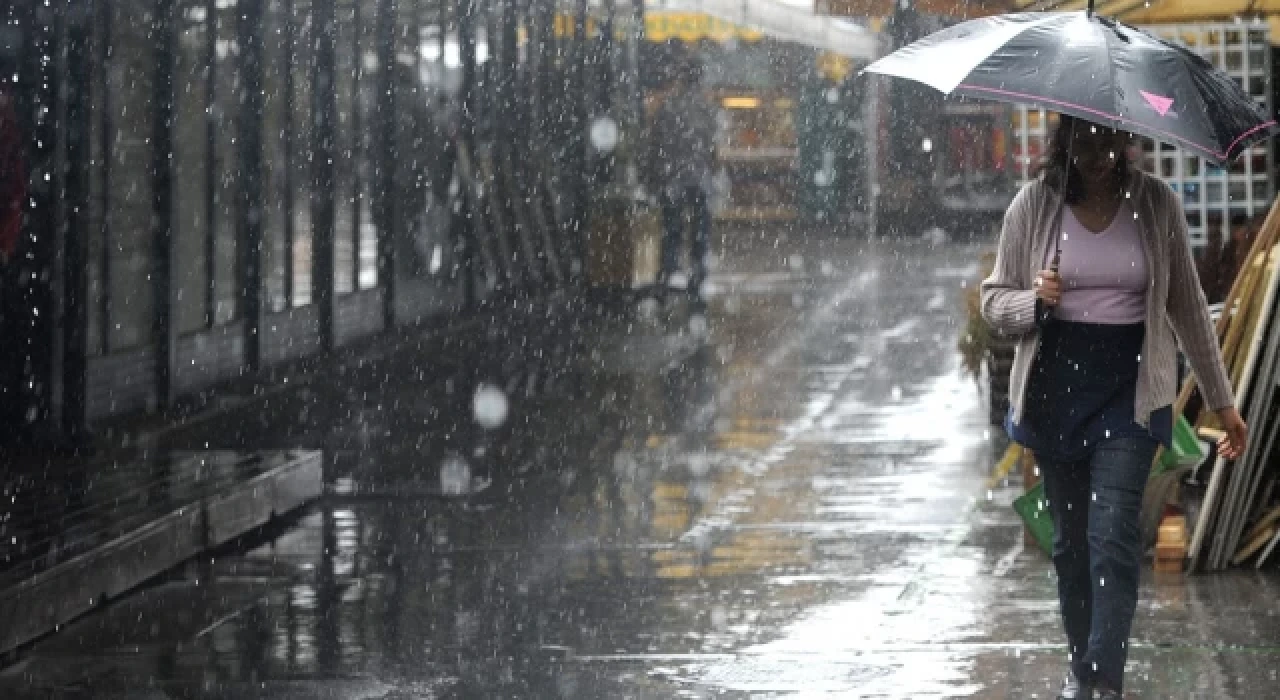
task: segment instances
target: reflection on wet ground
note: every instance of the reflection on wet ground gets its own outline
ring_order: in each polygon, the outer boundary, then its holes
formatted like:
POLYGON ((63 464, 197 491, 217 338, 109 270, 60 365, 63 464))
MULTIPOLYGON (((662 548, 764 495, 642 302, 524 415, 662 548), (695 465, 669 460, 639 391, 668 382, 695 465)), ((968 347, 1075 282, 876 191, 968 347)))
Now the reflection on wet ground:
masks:
MULTIPOLYGON (((1048 561, 1023 545, 1021 529, 1009 506, 1017 485, 987 492, 986 473, 1001 447, 986 426, 982 395, 958 367, 961 288, 976 274, 974 245, 728 240, 705 324, 679 308, 608 322, 537 321, 347 363, 345 370, 284 395, 268 413, 197 428, 170 447, 323 447, 329 457, 326 499, 303 514, 82 620, 37 645, 0 675, 4 697, 237 698, 709 698, 714 697, 1051 698, 1064 664, 1048 561), (480 385, 501 389, 502 399, 475 402, 480 385), (479 478, 492 484, 473 496, 444 496, 473 488, 479 478), (477 424, 481 419, 506 418, 489 431, 477 424)), ((1132 655, 1134 698, 1267 698, 1277 678, 1275 576, 1233 575, 1147 582, 1132 655)))

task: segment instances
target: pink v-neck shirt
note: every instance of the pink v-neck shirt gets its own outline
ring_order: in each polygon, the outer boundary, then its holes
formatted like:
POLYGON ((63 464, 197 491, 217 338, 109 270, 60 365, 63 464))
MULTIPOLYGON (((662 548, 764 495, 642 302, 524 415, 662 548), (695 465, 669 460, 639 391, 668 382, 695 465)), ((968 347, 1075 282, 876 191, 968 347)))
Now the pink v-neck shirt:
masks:
MULTIPOLYGON (((1205 298, 1197 278, 1181 196, 1161 180, 1135 169, 1129 172, 1128 205, 1140 215, 1136 221, 1151 278, 1146 296, 1145 333, 1135 400, 1135 420, 1148 426, 1151 412, 1174 402, 1178 393, 1178 349, 1183 349, 1209 408, 1217 410, 1234 404, 1234 396, 1205 298)), ((1061 199, 1057 191, 1038 179, 1021 188, 1005 214, 993 273, 982 283, 982 314, 997 334, 1016 341, 1009 391, 1015 422, 1022 421, 1026 388, 1040 344, 1040 329, 1037 322, 1034 276, 1043 266, 1058 229, 1055 220, 1061 199)))
MULTIPOLYGON (((1123 202, 1105 231, 1094 233, 1081 224, 1069 205, 1063 213, 1061 255, 1059 271, 1062 281, 1063 295, 1053 316, 1064 321, 1104 324, 1131 324, 1144 322, 1147 314, 1146 297, 1149 284, 1148 267, 1139 228, 1132 209, 1127 202, 1123 202)), ((1045 265, 1046 270, 1053 256, 1051 250, 1045 265)))

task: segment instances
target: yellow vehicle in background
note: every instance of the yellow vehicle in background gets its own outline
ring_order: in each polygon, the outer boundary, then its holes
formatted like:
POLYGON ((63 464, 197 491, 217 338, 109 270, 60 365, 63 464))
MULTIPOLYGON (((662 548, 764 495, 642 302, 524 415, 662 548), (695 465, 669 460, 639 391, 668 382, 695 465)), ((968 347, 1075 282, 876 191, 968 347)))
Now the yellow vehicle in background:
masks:
POLYGON ((772 221, 793 219, 797 215, 796 186, 799 154, 795 115, 796 100, 789 90, 775 88, 748 90, 722 87, 712 90, 712 97, 721 107, 722 129, 717 154, 720 182, 728 190, 717 193, 721 198, 715 212, 717 219, 737 221, 764 220, 772 221))
POLYGON ((860 189, 866 165, 858 145, 863 110, 853 89, 855 69, 849 61, 816 49, 787 42, 758 37, 725 41, 710 40, 650 45, 644 65, 652 68, 646 87, 654 110, 664 94, 664 67, 692 60, 701 66, 704 90, 720 111, 715 187, 712 194, 713 214, 721 222, 783 221, 806 219, 833 223, 847 220, 850 208, 865 201, 860 189))

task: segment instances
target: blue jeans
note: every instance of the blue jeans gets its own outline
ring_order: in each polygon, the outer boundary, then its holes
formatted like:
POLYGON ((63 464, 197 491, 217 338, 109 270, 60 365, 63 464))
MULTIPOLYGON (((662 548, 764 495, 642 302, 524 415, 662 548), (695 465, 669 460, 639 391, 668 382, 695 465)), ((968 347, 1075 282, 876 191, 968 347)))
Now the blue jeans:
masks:
POLYGON ((664 228, 661 269, 659 282, 664 287, 673 273, 678 269, 685 227, 689 228, 691 240, 691 269, 688 282, 688 293, 696 299, 700 298, 701 286, 706 276, 705 261, 707 253, 711 222, 707 194, 701 187, 691 186, 673 189, 664 188, 661 198, 664 228))
POLYGON ((1052 557, 1057 574, 1061 613, 1071 653, 1072 670, 1082 682, 1123 691, 1123 673, 1127 656, 1129 635, 1136 607, 1142 556, 1140 518, 1143 495, 1157 443, 1154 439, 1122 437, 1102 442, 1089 456, 1073 462, 1039 463, 1055 531, 1052 557))

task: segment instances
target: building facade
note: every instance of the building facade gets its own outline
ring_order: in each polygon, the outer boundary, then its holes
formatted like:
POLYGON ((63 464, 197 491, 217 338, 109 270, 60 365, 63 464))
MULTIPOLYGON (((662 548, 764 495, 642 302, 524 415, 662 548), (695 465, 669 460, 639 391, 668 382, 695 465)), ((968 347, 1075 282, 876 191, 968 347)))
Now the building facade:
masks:
POLYGON ((591 118, 610 114, 625 122, 640 105, 625 93, 643 18, 632 5, 578 2, 560 7, 545 0, 0 0, 0 88, 14 115, 7 128, 22 172, 21 229, 14 254, 3 263, 0 377, 5 426, 65 433, 116 415, 160 408, 224 382, 344 345, 399 324, 441 323, 470 309, 577 284, 592 187, 609 174, 608 155, 592 152, 584 133, 591 118), (557 15, 572 17, 569 33, 554 31, 557 15), (609 29, 588 34, 589 22, 609 29))

